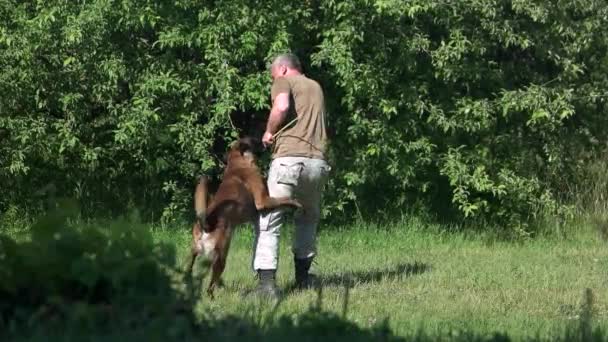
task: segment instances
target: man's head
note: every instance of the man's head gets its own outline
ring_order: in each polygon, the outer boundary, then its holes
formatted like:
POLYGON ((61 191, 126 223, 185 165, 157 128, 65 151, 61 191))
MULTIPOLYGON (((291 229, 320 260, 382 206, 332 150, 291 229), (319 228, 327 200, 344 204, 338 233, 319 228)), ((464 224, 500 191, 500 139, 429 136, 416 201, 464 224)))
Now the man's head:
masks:
POLYGON ((270 67, 271 76, 273 80, 279 77, 291 75, 296 75, 302 73, 302 69, 301 64, 297 56, 287 53, 276 56, 270 67))

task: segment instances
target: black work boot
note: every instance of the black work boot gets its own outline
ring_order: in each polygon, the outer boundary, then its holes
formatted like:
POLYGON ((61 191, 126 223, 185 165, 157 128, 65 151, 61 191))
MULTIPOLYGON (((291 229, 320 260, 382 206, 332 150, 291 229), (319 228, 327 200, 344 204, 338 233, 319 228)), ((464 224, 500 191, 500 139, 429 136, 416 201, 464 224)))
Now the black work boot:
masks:
POLYGON ((309 270, 311 266, 313 259, 312 257, 301 259, 294 257, 295 273, 295 289, 307 289, 312 287, 311 277, 309 274, 309 270))
POLYGON ((275 276, 276 274, 276 270, 258 270, 258 285, 254 291, 254 295, 259 297, 263 297, 273 299, 279 299, 279 293, 278 289, 276 285, 276 280, 275 276))

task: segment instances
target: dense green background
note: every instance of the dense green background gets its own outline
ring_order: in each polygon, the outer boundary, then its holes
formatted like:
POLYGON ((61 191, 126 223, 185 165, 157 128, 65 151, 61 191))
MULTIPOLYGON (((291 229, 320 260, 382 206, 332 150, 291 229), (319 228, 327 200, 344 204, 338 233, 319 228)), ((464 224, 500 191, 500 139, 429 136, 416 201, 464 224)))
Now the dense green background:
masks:
POLYGON ((161 1, 107 0, 1 1, 0 11, 0 211, 15 210, 36 214, 51 196, 73 197, 81 201, 86 216, 115 215, 136 208, 146 220, 171 220, 191 213, 191 192, 196 175, 204 172, 218 177, 225 145, 240 134, 260 134, 259 127, 268 111, 270 79, 265 67, 276 53, 292 50, 304 60, 307 74, 321 81, 328 101, 333 173, 324 208, 325 217, 335 220, 360 216, 369 220, 413 208, 451 219, 486 219, 521 230, 540 214, 563 214, 582 178, 585 167, 605 145, 608 78, 608 3, 598 0, 515 1, 489 0, 450 1, 446 0, 260 1, 161 1))

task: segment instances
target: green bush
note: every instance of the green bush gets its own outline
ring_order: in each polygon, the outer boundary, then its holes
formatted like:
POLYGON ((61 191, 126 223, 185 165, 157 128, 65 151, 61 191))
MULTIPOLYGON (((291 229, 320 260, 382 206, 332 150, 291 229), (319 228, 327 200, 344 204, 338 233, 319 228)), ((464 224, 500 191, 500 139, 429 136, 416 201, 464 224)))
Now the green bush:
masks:
POLYGON ((34 224, 28 237, 22 241, 16 241, 9 236, 0 234, 0 328, 27 323, 31 325, 73 317, 103 314, 137 314, 138 319, 145 319, 173 312, 188 310, 189 304, 186 297, 175 291, 169 272, 175 265, 174 250, 166 245, 154 243, 148 230, 129 224, 113 224, 108 228, 90 227, 76 227, 68 223, 68 215, 59 210, 34 224))
POLYGON ((606 141, 606 96, 608 68, 608 5, 601 1, 429 1, 359 0, 346 2, 316 0, 288 3, 269 0, 255 2, 237 1, 202 2, 185 0, 172 2, 123 0, 67 1, 13 1, 0 2, 0 68, 0 210, 13 204, 31 211, 40 210, 50 188, 56 196, 74 196, 82 202, 85 215, 117 214, 138 207, 146 220, 171 220, 190 212, 190 195, 195 176, 202 172, 217 176, 222 168, 220 157, 228 142, 240 134, 256 134, 268 110, 270 81, 265 66, 277 52, 292 50, 303 58, 307 74, 319 79, 327 93, 333 172, 323 212, 330 219, 350 218, 357 212, 369 219, 420 205, 438 216, 451 219, 488 219, 501 225, 520 226, 541 214, 561 214, 569 198, 567 183, 593 155, 598 141, 606 141))

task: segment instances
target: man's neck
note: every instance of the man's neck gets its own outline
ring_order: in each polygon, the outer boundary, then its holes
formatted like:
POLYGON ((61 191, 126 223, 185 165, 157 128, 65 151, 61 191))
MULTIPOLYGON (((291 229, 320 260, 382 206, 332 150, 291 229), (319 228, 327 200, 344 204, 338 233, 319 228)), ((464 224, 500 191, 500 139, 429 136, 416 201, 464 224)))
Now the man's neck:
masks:
POLYGON ((289 69, 285 74, 284 76, 295 76, 302 75, 302 73, 297 70, 293 69, 289 69))

